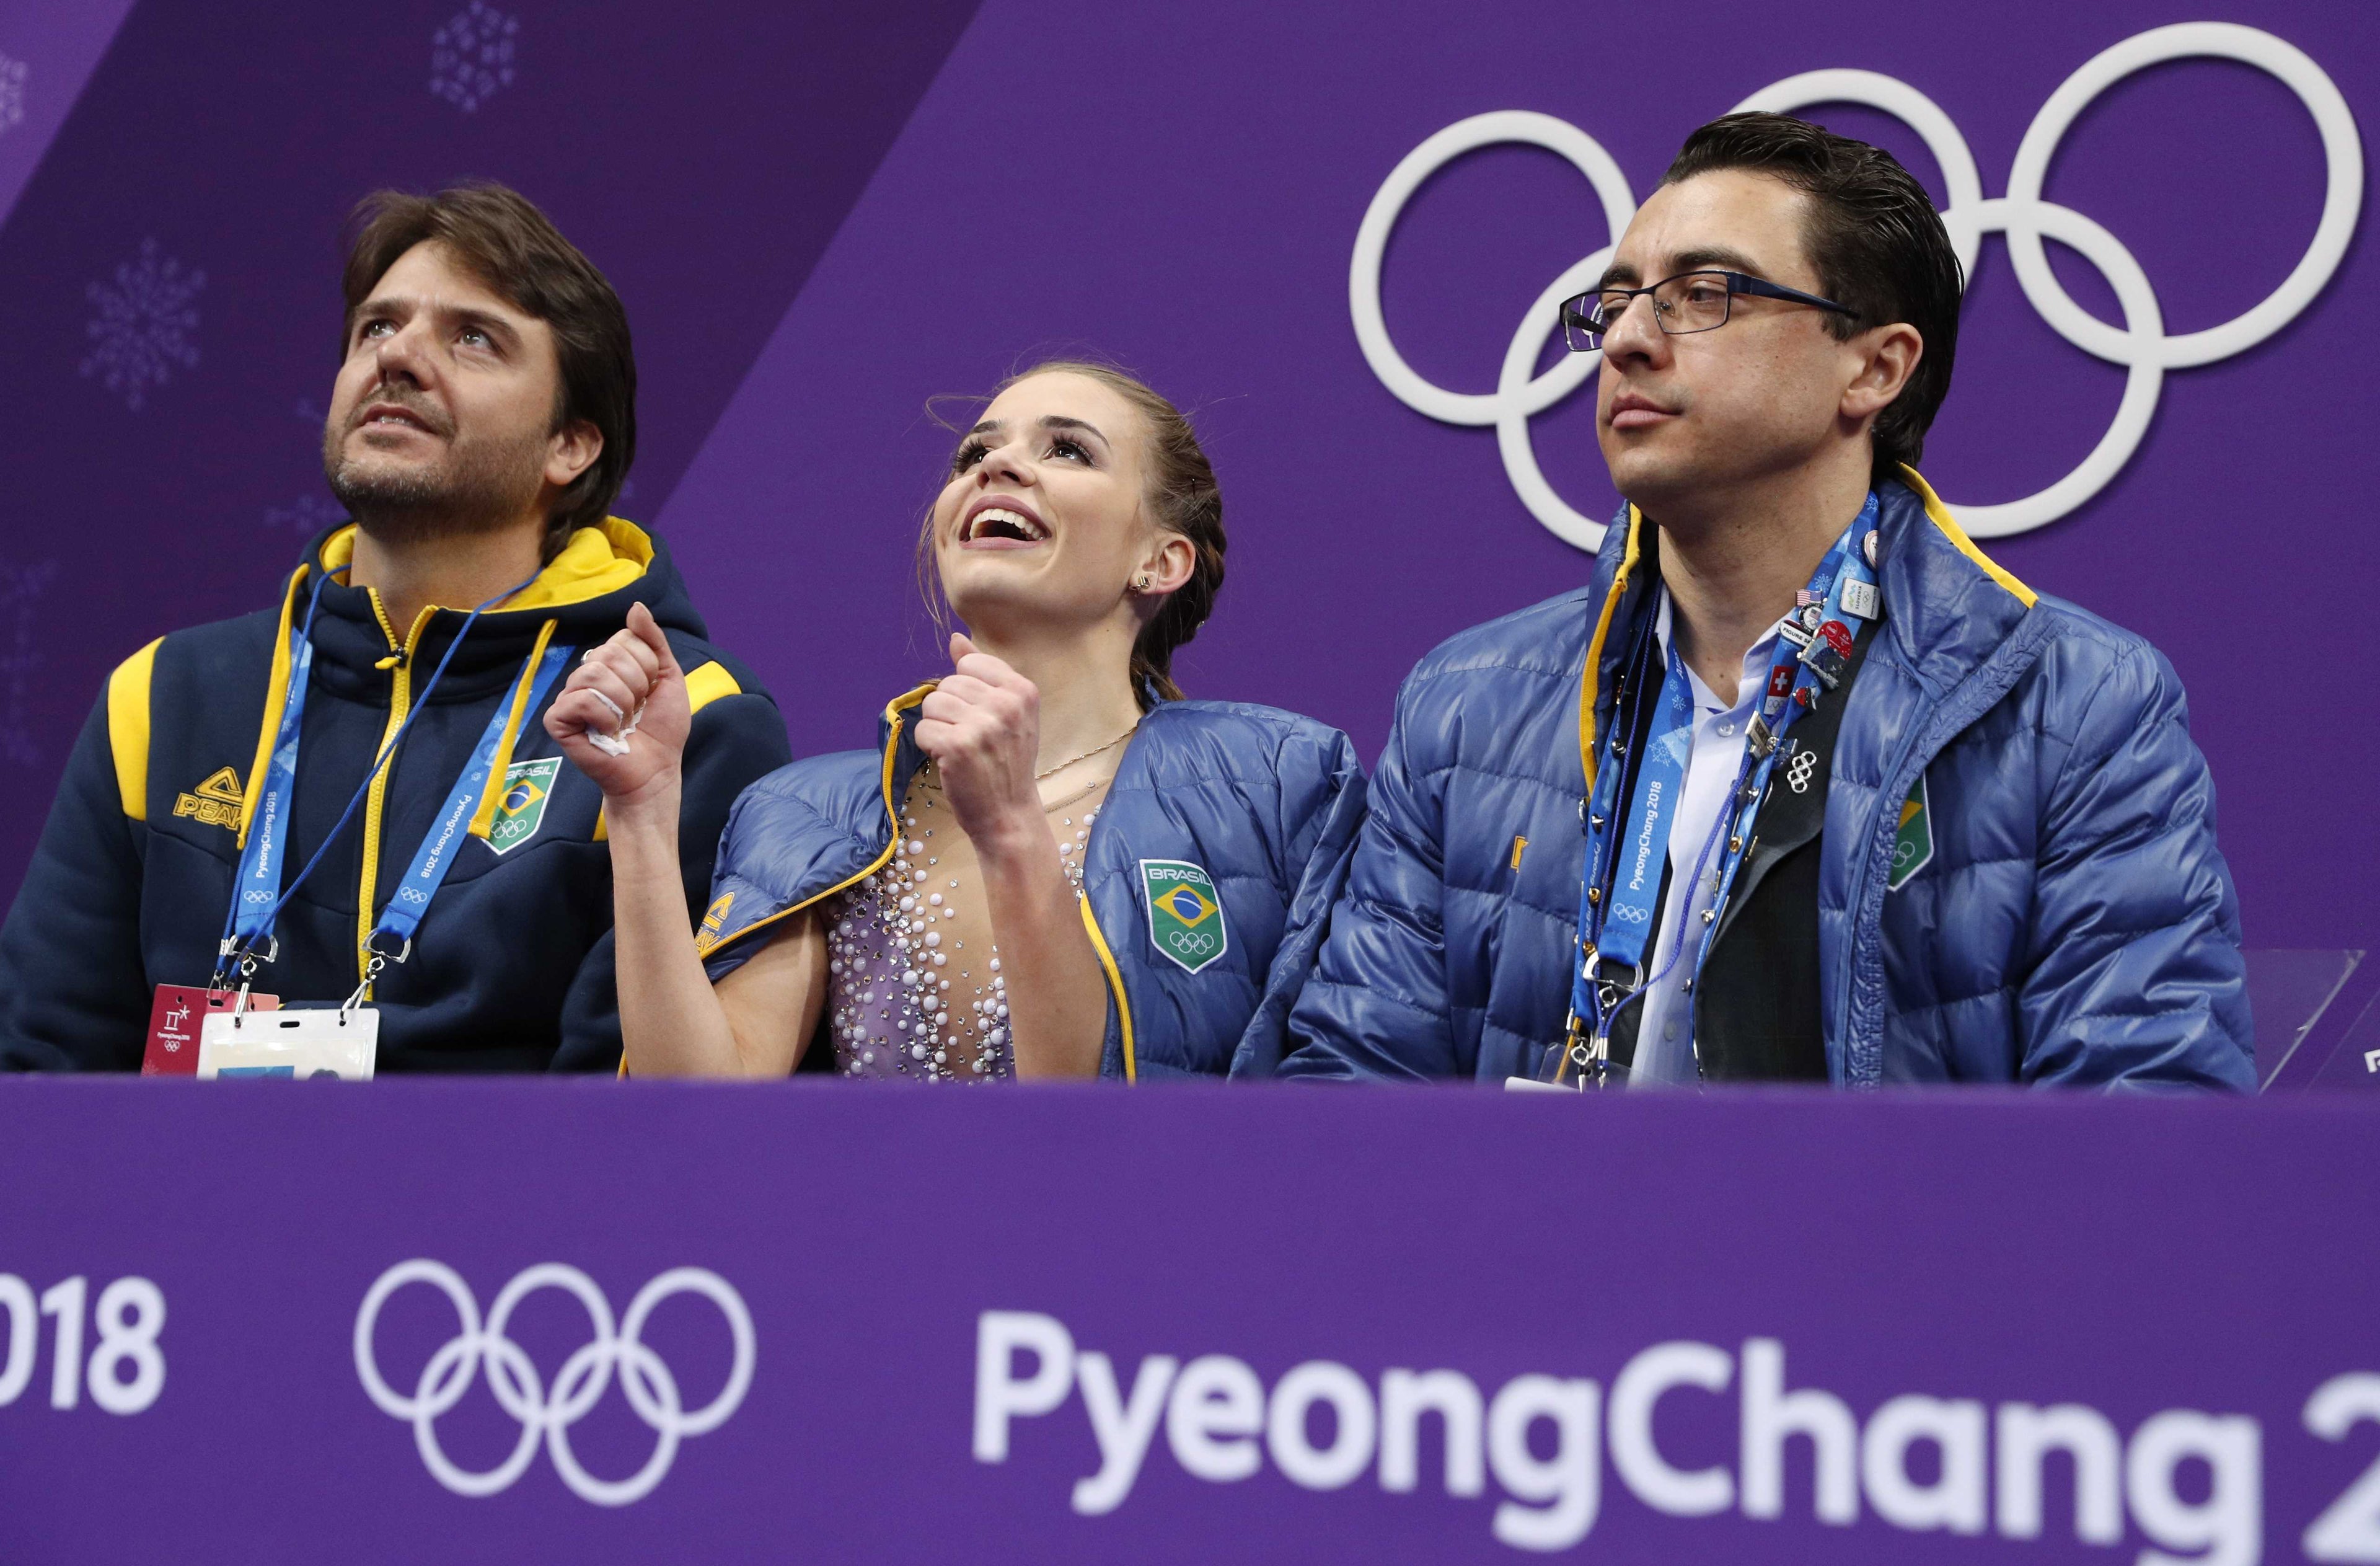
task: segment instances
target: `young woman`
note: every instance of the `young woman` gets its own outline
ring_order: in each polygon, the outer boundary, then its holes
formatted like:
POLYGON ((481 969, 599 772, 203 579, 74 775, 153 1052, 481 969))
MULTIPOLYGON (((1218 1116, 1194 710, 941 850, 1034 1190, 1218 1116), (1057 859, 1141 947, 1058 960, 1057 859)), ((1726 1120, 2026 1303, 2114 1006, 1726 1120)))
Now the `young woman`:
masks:
POLYGON ((603 788, 614 874, 619 1002, 629 1074, 779 1076, 808 1058, 853 1076, 981 1083, 1008 1077, 1268 1075, 1283 1052, 1284 1022, 1317 953, 1363 815, 1364 777, 1346 735, 1300 716, 1256 705, 1184 700, 1170 677, 1170 658, 1208 614, 1224 571, 1220 497, 1211 467, 1180 411, 1140 382, 1101 364, 1053 360, 1005 382, 962 440, 918 548, 968 634, 950 637, 953 673, 891 701, 876 749, 814 757, 747 788, 730 814, 709 908, 692 931, 677 863, 678 756, 688 726, 686 683, 660 634, 641 619, 587 657, 545 721, 569 757, 603 788))

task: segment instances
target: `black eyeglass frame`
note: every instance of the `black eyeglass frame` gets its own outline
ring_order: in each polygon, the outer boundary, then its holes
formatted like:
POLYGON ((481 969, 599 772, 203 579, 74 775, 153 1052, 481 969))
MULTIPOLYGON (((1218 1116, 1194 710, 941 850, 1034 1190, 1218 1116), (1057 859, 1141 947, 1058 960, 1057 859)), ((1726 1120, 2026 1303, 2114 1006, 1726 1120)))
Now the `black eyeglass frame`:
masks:
MULTIPOLYGON (((1699 267, 1635 289, 1602 288, 1576 296, 1561 303, 1560 315, 1567 347, 1572 352, 1599 352, 1611 326, 1596 327, 1601 300, 1607 295, 1621 295, 1631 301, 1637 296, 1649 296, 1670 284, 1688 277, 1706 276, 1722 278, 1727 285, 1727 303, 1719 321, 1705 327, 1673 328, 1664 320, 1658 297, 1654 302, 1656 322, 1666 335, 1684 335, 1715 330, 1730 322, 1733 297, 1741 295, 1775 298, 1850 316, 1858 314, 1850 307, 1815 295, 1778 285, 1743 273, 1699 267), (1578 307, 1590 301, 1597 303, 1584 311, 1578 307)), ((1627 308, 1625 303, 1609 321, 1615 325, 1627 308)))

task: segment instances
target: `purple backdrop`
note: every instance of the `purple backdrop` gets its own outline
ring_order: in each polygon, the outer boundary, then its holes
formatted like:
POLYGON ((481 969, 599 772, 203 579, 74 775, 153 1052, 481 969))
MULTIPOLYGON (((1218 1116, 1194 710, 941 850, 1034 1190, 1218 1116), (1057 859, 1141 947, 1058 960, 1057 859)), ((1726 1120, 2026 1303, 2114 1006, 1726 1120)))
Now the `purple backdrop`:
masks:
MULTIPOLYGON (((1537 110, 1595 137, 1641 198, 1686 129, 1786 75, 1829 67, 1885 72, 1940 104, 1998 197, 2025 127, 2050 95, 2101 49, 2182 17, 2157 4, 1923 10, 1878 3, 1723 5, 1697 36, 1597 51, 1574 6, 1111 6, 931 0, 880 7, 396 4, 350 15, 155 0, 129 7, 23 0, 0 18, 0 743, 18 789, 0 832, 0 885, 20 868, 66 750, 115 660, 170 626, 266 602, 301 538, 333 516, 315 467, 316 431, 333 368, 337 221, 365 188, 492 174, 543 201, 619 283, 639 333, 644 446, 624 509, 670 536, 717 631, 770 681, 802 751, 862 743, 880 698, 936 663, 908 579, 910 537, 949 440, 922 411, 930 394, 977 391, 1030 354, 1085 344, 1124 358, 1200 415, 1231 496, 1232 577, 1216 618, 1183 662, 1193 690, 1282 703, 1343 725, 1376 751, 1401 672, 1449 632, 1576 582, 1585 564, 1517 499, 1490 431, 1438 422, 1401 404, 1365 361, 1351 322, 1347 275, 1357 224, 1391 167, 1434 131, 1486 110, 1537 110)), ((2328 716, 2369 625, 2373 394, 2353 350, 2380 325, 2360 231, 2325 290, 2258 346, 2168 375, 2138 452, 2096 496, 2049 526, 1988 546, 2019 575, 2151 636, 2180 667, 2216 775, 2252 946, 2367 947, 2380 845, 2305 806, 2309 782, 2361 776, 2373 752, 2362 725, 2328 716)), ((2102 92, 2057 147, 2046 190, 2130 249, 2174 334, 2214 325, 2272 290, 2308 248, 2325 200, 2316 123, 2280 80, 2240 63, 2201 59, 2153 66, 2102 92)), ((1548 151, 1502 145, 1459 159, 1420 188, 1388 244, 1383 296, 1388 331, 1417 372, 1456 392, 1486 393, 1529 301, 1608 237, 1587 181, 1548 151)), ((2068 473, 2109 427, 2126 376, 2053 333, 1989 234, 1971 292, 1958 379, 1926 466, 1953 502, 2010 502, 2068 473)), ((2368 121, 2380 75, 2380 22, 2369 8, 2239 0, 2220 14, 2301 48, 2368 121)), ((1594 518, 1612 508, 1582 395, 1536 418, 1533 444, 1555 492, 1594 518)), ((1894 146, 1938 189, 1942 176, 1913 131, 1870 107, 1817 114, 1894 146)), ((2086 310, 2119 320, 2115 297, 2093 267, 2052 246, 2058 274, 2086 310)))
MULTIPOLYGON (((802 751, 860 743, 880 699, 935 663, 907 577, 911 532, 948 441, 922 412, 929 395, 978 390, 1029 354, 1086 344, 1124 358, 1200 415, 1231 496, 1232 582, 1184 668, 1193 690, 1278 702, 1342 723, 1375 751, 1401 672, 1451 631, 1574 583, 1585 565, 1516 499, 1489 431, 1434 422, 1392 397, 1357 349, 1346 282, 1357 223, 1391 167, 1433 131, 1486 110, 1532 109, 1572 123, 1608 148, 1639 198, 1687 128, 1788 74, 1849 66, 1895 76, 1943 106, 1998 196, 2024 127, 2088 57, 2180 15, 2158 4, 1912 10, 1886 3, 1723 5, 1696 37, 1597 51, 1575 6, 1106 6, 937 0, 869 7, 414 3, 335 14, 160 0, 124 8, 23 0, 0 18, 0 736, 18 805, 0 824, 0 885, 19 870, 65 752, 113 662, 170 626, 266 602, 300 539, 331 516, 313 450, 333 365, 337 221, 365 188, 492 174, 527 188, 612 273, 633 310, 644 378, 642 455, 624 509, 670 536, 717 631, 773 686, 802 751)), ((2373 394, 2353 351, 2380 323, 2360 238, 2322 295, 2260 346, 2168 376, 2140 449, 2105 490, 2058 522, 1990 546, 2018 574, 2151 636, 2179 664, 2223 794, 2223 831, 2255 946, 2369 946, 2380 844, 2303 806, 2309 782, 2361 776, 2373 752, 2362 725, 2329 717, 2369 625, 2373 394)), ((2130 249, 2175 334, 2213 325, 2275 287, 2313 237, 2325 165, 2313 121, 2281 82, 2243 64, 2196 59, 2154 67, 2103 92, 2057 149, 2047 190, 2130 249)), ((1608 236, 1586 181, 1548 151, 1511 145, 1471 153, 1422 185, 1389 243, 1383 295, 1389 332, 1416 371, 1455 391, 1485 393, 1529 301, 1608 236)), ((1994 234, 1975 273, 1959 371, 1927 467, 1953 501, 2013 501, 2066 474, 2108 427, 2125 374, 2061 340, 2027 300, 1994 234)), ((2370 8, 2238 0, 2220 14, 2302 48, 2368 120, 2380 74, 2380 26, 2370 8)), ((1591 517, 1611 510, 1583 395, 1534 420, 1535 449, 1555 491, 1591 517)), ((1872 108, 1820 115, 1889 143, 1940 188, 1917 136, 1872 108)), ((2117 320, 2115 297, 2092 267, 2053 247, 2059 274, 2085 308, 2117 320)))
MULTIPOLYGON (((1333 1489, 1294 1480, 1278 1428, 1241 1444, 1247 1477, 1218 1483, 1185 1469, 1180 1403, 1144 1358, 1229 1355, 1273 1390, 1300 1365, 1331 1364, 1376 1395, 1393 1369, 1456 1371, 1488 1399, 1525 1374, 1594 1381, 1602 1402, 1570 1443, 1572 1483, 1598 1480, 1598 1505, 1573 1559, 1621 1561, 2106 1561, 2284 1560, 2380 1449, 2369 1422, 2310 1431, 2307 1402, 2342 1375, 2380 1417, 2371 1305, 2380 1220, 2369 1200, 2370 1115, 2349 1106, 1805 1094, 1553 1101, 1459 1092, 1054 1091, 961 1097, 869 1088, 385 1083, 370 1090, 0 1082, 0 1316, 25 1321, 21 1351, 0 1344, 0 1557, 13 1563, 831 1560, 1103 1562, 1524 1560, 1490 1531, 1521 1465, 1491 1452, 1481 1494, 1450 1494, 1437 1419, 1427 1420, 1411 1494, 1358 1461, 1333 1489), (2122 1549, 2078 1542, 2069 1461, 2050 1461, 2040 1536, 2026 1539, 1994 1503, 2015 1450, 1995 1430, 1962 1479, 1924 1441, 1901 1468, 1980 1507, 1973 1533, 1913 1528, 1871 1465, 1856 1478, 1849 1526, 1815 1521, 1810 1444, 1788 1450, 1779 1517, 1723 1502, 1703 1516, 1664 1515, 1621 1450, 1620 1372, 1655 1344, 1706 1343, 1730 1379, 1660 1398, 1651 1429, 1668 1464, 1742 1475, 1742 1386, 1761 1338, 1781 1344, 1784 1388, 1831 1393, 1873 1446, 1902 1397, 2094 1409, 2143 1471, 2109 1489, 2122 1549), (732 1307, 749 1316, 752 1376, 712 1428, 686 1435, 639 1499, 615 1508, 587 1499, 651 1462, 668 1408, 650 1379, 644 1417, 616 1381, 575 1382, 565 1366, 604 1335, 565 1292, 537 1289, 502 1326, 534 1369, 528 1428, 559 1425, 575 1476, 533 1439, 516 1474, 472 1497, 434 1477, 407 1406, 463 1322, 432 1282, 397 1283, 362 1335, 396 1414, 368 1395, 355 1340, 373 1286, 410 1259, 443 1266, 481 1322, 532 1266, 572 1268, 623 1331, 637 1295, 674 1268, 707 1269, 735 1302, 669 1296, 638 1328, 689 1417, 716 1402, 735 1368, 732 1307), (1005 1461, 982 1461, 979 1337, 987 1310, 1046 1317, 1072 1336, 1076 1371, 1008 1422, 1005 1461), (1078 1515, 1075 1485, 1102 1468, 1088 1414, 1094 1351, 1127 1393, 1148 1378, 1169 1405, 1131 1487, 1078 1515), (2215 1474, 2150 1439, 2195 1414, 2228 1421, 2230 1456, 2215 1474), (158 1333, 109 1290, 146 1279, 165 1309, 158 1333), (2222 1514, 2187 1547, 2164 1497, 2222 1514), (63 1389, 55 1368, 62 1317, 83 1333, 63 1389), (154 1336, 163 1381, 141 1385, 140 1340, 154 1336)), ((422 1423, 454 1469, 488 1474, 522 1442, 477 1354, 444 1361, 454 1403, 422 1423)), ((994 1381, 1031 1380, 1034 1358, 990 1355, 994 1381)), ((1327 1412, 1303 1426, 1309 1446, 1340 1447, 1327 1412)), ((1555 1426, 1539 1421, 1532 1451, 1556 1458, 1555 1426)))

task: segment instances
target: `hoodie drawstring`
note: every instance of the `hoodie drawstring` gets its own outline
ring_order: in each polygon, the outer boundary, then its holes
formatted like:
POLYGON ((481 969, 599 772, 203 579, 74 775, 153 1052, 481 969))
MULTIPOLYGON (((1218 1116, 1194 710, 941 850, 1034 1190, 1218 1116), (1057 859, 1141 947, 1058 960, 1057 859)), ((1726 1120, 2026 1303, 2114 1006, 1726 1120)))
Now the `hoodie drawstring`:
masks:
POLYGON ((506 790, 504 781, 526 718, 537 671, 558 626, 558 618, 549 618, 543 623, 515 686, 509 716, 492 761, 480 800, 468 829, 469 835, 485 841, 491 837, 495 812, 506 790))

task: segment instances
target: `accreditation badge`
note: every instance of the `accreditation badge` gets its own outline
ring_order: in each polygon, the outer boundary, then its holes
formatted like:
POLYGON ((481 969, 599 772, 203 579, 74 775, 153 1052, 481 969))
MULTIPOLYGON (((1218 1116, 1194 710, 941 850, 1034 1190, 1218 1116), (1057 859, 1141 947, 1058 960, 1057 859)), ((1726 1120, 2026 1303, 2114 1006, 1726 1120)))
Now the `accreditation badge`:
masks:
POLYGON ((1159 952, 1189 973, 1196 974, 1220 957, 1228 948, 1228 936, 1220 894, 1210 876, 1202 867, 1186 861, 1151 859, 1139 861, 1151 940, 1159 952))
MULTIPOLYGON (((238 1000, 235 990, 159 984, 156 988, 140 1075, 195 1075, 199 1069, 201 1020, 212 1013, 231 1011, 238 1000)), ((249 1010, 267 1012, 278 1009, 277 996, 250 991, 246 998, 249 1010)))
POLYGON ((201 1079, 253 1078, 370 1080, 375 1073, 379 1013, 371 1006, 271 1011, 217 1011, 202 1019, 197 1074, 201 1079))

